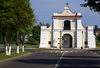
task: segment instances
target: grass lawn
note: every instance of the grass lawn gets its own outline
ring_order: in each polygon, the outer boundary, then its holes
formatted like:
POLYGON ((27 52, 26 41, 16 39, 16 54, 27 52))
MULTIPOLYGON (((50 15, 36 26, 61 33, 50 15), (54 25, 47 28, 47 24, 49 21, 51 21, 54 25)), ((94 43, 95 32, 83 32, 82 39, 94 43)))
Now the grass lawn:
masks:
MULTIPOLYGON (((32 48, 38 48, 40 46, 38 45, 25 45, 25 49, 32 48)), ((16 49, 16 46, 12 46, 12 49, 16 49)), ((4 48, 4 46, 0 46, 0 48, 4 48)), ((21 50, 21 45, 19 47, 21 50)))
POLYGON ((100 49, 100 42, 96 41, 96 49, 100 49))
POLYGON ((5 55, 1 55, 0 58, 0 60, 2 60, 15 57, 18 56, 24 55, 30 53, 26 51, 27 52, 20 52, 19 54, 15 53, 13 53, 9 56, 5 55))
POLYGON ((96 49, 100 49, 100 46, 97 46, 96 49))

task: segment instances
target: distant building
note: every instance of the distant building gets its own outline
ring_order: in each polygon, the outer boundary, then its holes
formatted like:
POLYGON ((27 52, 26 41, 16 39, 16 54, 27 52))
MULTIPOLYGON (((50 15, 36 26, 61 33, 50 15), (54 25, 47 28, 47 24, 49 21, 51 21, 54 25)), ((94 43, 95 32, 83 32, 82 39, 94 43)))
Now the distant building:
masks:
POLYGON ((96 31, 96 35, 99 35, 100 33, 100 31, 96 31))
POLYGON ((25 41, 28 41, 28 35, 25 35, 25 41))
POLYGON ((78 49, 83 48, 96 48, 96 45, 94 32, 94 28, 93 26, 89 26, 87 27, 83 26, 82 22, 81 21, 82 16, 81 13, 75 13, 71 12, 71 11, 68 5, 67 4, 64 8, 64 11, 61 13, 54 13, 52 17, 53 23, 51 24, 53 25, 48 28, 45 26, 41 26, 41 31, 40 44, 40 48, 59 48, 57 49, 62 48, 80 48, 78 49))

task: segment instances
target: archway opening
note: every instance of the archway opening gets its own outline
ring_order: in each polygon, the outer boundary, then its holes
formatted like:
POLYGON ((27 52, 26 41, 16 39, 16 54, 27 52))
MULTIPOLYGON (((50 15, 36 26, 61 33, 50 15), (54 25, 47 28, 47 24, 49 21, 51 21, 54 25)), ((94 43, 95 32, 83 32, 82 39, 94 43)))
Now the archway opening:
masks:
POLYGON ((69 34, 64 34, 62 38, 62 48, 72 48, 72 36, 69 34))
POLYGON ((70 22, 71 21, 68 20, 64 21, 64 30, 70 30, 70 22))

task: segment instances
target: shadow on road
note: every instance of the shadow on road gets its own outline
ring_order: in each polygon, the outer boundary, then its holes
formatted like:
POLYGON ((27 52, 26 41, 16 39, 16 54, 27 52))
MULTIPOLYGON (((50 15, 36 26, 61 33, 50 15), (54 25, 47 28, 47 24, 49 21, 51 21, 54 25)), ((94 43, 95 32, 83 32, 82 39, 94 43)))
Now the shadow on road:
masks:
POLYGON ((58 59, 29 59, 27 60, 14 60, 14 62, 20 62, 30 64, 56 64, 57 60, 60 60, 58 59))
POLYGON ((90 58, 88 59, 92 58, 91 59, 97 58, 95 59, 100 59, 100 56, 63 56, 66 58, 73 58, 71 59, 75 58, 74 59, 79 58, 83 59, 82 58, 86 59, 90 58))
POLYGON ((100 67, 94 66, 60 66, 58 67, 56 68, 100 68, 100 67))

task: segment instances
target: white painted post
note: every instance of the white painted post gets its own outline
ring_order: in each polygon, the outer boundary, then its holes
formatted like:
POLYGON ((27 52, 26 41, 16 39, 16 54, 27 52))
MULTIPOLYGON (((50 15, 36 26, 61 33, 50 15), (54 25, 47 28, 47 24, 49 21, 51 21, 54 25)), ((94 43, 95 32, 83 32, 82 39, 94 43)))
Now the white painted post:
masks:
POLYGON ((9 46, 9 55, 11 55, 11 46, 9 46))
POLYGON ((22 52, 24 52, 24 45, 22 45, 22 52))
POLYGON ((8 54, 8 46, 5 46, 6 54, 7 56, 8 54))
POLYGON ((17 46, 17 54, 19 54, 19 46, 17 46))

